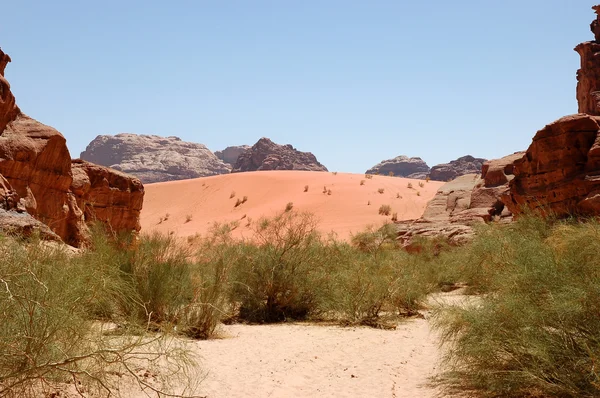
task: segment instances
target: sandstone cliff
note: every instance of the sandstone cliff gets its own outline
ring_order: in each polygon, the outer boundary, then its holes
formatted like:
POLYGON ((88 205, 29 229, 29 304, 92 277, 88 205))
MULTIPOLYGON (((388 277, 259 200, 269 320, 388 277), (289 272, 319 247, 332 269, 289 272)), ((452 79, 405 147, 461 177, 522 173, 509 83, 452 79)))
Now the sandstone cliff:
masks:
MULTIPOLYGON (((68 244, 79 246, 85 243, 88 229, 86 222, 93 221, 86 218, 84 213, 78 205, 78 193, 72 189, 73 177, 71 159, 64 137, 57 131, 23 114, 16 105, 8 83, 4 76, 4 70, 10 58, 0 49, 0 174, 2 178, 4 192, 9 192, 0 219, 0 229, 6 230, 20 229, 25 232, 36 228, 44 237, 53 238, 58 237, 68 244), (29 222, 31 218, 38 221, 29 222)), ((112 219, 101 220, 110 224, 114 231, 140 231, 139 215, 127 208, 121 221, 113 226, 112 219)), ((132 195, 130 189, 115 185, 110 178, 105 188, 112 192, 119 191, 123 196, 132 195)), ((105 174, 109 175, 114 172, 107 169, 105 174)), ((140 188, 142 197, 144 188, 140 188)))
POLYGON ((151 183, 194 178, 229 173, 232 167, 219 159, 204 145, 183 141, 177 137, 162 137, 154 135, 141 135, 125 133, 114 135, 101 135, 95 138, 80 155, 81 159, 121 171, 137 177, 144 183, 151 183))
POLYGON ((290 145, 280 145, 275 143, 269 139, 263 137, 249 149, 242 153, 238 158, 233 168, 232 172, 239 172, 269 170, 292 170, 315 171, 327 171, 327 168, 320 163, 312 153, 299 151, 290 145))
POLYGON ((392 172, 394 176, 419 179, 425 179, 430 169, 428 165, 419 157, 414 157, 410 158, 407 156, 401 155, 391 159, 382 161, 365 172, 367 174, 373 174, 390 175, 392 172))
POLYGON ((515 163, 514 170, 515 177, 510 183, 510 193, 504 200, 512 212, 519 213, 524 208, 539 209, 545 212, 551 212, 560 217, 571 215, 600 215, 600 117, 582 114, 564 117, 546 126, 536 134, 524 157, 515 163))

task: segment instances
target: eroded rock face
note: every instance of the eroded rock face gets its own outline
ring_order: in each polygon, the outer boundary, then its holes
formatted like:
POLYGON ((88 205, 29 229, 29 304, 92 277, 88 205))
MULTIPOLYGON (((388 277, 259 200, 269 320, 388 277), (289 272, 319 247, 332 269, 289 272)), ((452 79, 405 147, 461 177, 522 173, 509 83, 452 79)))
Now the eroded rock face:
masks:
POLYGON ((290 145, 279 145, 267 138, 263 137, 249 149, 242 153, 238 158, 232 172, 240 172, 270 170, 292 170, 315 171, 327 171, 327 168, 320 163, 312 153, 299 151, 290 145))
POLYGON ((578 112, 596 116, 600 115, 600 57, 597 56, 600 52, 600 6, 594 6, 593 8, 597 14, 597 18, 591 23, 591 29, 595 37, 595 41, 584 42, 575 47, 581 58, 581 67, 577 72, 577 90, 578 112))
POLYGON ((578 114, 564 117, 546 126, 536 134, 524 157, 516 161, 514 167, 515 178, 510 182, 510 195, 504 200, 512 213, 520 213, 524 208, 539 209, 543 212, 552 212, 559 217, 571 215, 600 215, 600 117, 583 114, 578 114))
POLYGON ((201 144, 186 142, 177 137, 162 137, 154 135, 140 135, 124 133, 115 135, 102 135, 95 138, 80 155, 81 159, 133 175, 138 178, 144 183, 148 183, 187 179, 229 173, 232 167, 219 159, 205 146, 201 144))
POLYGON ((477 158, 467 155, 444 164, 440 164, 432 167, 429 172, 429 179, 436 181, 449 181, 466 174, 481 173, 482 166, 486 159, 481 158, 477 158))
POLYGON ((77 200, 78 207, 83 213, 85 220, 90 221, 99 221, 110 225, 115 231, 140 231, 140 213, 142 208, 144 193, 144 187, 139 179, 112 169, 78 159, 73 161, 72 165, 73 179, 71 188, 77 200))
POLYGON ((503 201, 509 190, 509 183, 514 177, 514 164, 524 156, 524 152, 518 152, 500 159, 487 161, 482 165, 482 174, 467 174, 459 177, 443 185, 428 204, 422 217, 418 220, 402 221, 397 223, 398 236, 404 247, 410 250, 415 250, 414 238, 418 236, 439 237, 454 245, 463 244, 471 240, 474 236, 474 225, 485 222, 511 222, 512 214, 503 201))
POLYGON ((366 174, 373 174, 390 175, 392 172, 394 176, 419 179, 425 179, 430 169, 428 165, 419 157, 410 157, 403 155, 391 159, 383 161, 366 171, 366 174))
POLYGON ((251 147, 248 145, 242 145, 240 146, 230 146, 221 151, 217 151, 214 153, 219 159, 233 167, 237 161, 240 155, 251 147))
MULTIPOLYGON (((77 196, 73 189, 73 176, 70 153, 67 148, 65 138, 57 131, 21 113, 15 104, 13 96, 3 75, 6 64, 10 59, 0 49, 0 70, 2 74, 0 85, 2 89, 0 107, 0 173, 0 227, 3 231, 25 235, 38 231, 43 238, 54 240, 61 240, 73 246, 80 246, 86 243, 88 227, 86 222, 90 221, 78 205, 77 196)), ((136 225, 129 216, 126 222, 113 222, 118 217, 106 217, 106 221, 99 217, 97 219, 109 223, 115 232, 128 231, 139 230, 139 216, 136 225)), ((120 182, 110 178, 106 186, 107 190, 114 192, 120 189, 120 182)), ((107 174, 111 172, 104 168, 107 174)), ((132 191, 125 194, 132 195, 132 191)))

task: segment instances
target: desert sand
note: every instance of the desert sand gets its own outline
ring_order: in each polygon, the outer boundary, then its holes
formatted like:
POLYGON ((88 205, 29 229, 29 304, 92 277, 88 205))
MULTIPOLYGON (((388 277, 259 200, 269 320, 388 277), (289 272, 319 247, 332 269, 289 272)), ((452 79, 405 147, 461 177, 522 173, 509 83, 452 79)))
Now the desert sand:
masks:
POLYGON ((174 234, 180 237, 206 233, 214 223, 238 222, 239 226, 233 233, 239 237, 251 237, 253 223, 248 224, 248 220, 253 222, 264 216, 271 217, 285 209, 287 203, 292 202, 294 211, 310 212, 316 216, 321 232, 326 234, 332 231, 341 239, 347 239, 354 233, 362 231, 370 225, 379 227, 392 217, 379 215, 379 206, 389 204, 400 220, 414 219, 421 216, 427 203, 443 183, 385 176, 374 176, 371 180, 360 174, 295 171, 262 171, 230 174, 202 178, 144 185, 146 190, 141 218, 142 231, 147 232, 155 231, 174 234), (245 197, 248 201, 236 207, 236 201, 245 197), (304 192, 306 185, 309 191, 304 192), (364 185, 359 184, 364 179, 364 185))
MULTIPOLYGON (((266 325, 223 325, 220 330, 221 338, 205 341, 190 341, 187 347, 194 353, 200 364, 197 373, 202 381, 194 394, 208 398, 301 397, 334 397, 429 398, 443 396, 443 391, 435 385, 434 378, 442 368, 443 351, 440 347, 439 334, 431 325, 430 317, 432 309, 441 304, 460 305, 472 305, 478 298, 464 295, 464 287, 453 292, 431 294, 427 302, 429 310, 422 311, 423 317, 406 319, 398 324, 396 330, 383 330, 366 327, 343 327, 319 324, 301 323, 266 325)), ((139 393, 130 395, 136 398, 146 396, 139 393)))

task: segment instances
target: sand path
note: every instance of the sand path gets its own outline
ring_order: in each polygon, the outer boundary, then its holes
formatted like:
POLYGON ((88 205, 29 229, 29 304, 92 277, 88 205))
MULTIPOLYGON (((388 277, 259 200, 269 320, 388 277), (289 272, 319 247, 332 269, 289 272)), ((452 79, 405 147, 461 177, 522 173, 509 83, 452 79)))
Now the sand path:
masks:
POLYGON ((197 343, 196 352, 201 356, 202 366, 208 373, 201 386, 201 393, 211 398, 226 397, 433 397, 436 392, 428 383, 428 378, 435 373, 439 354, 436 336, 425 319, 410 319, 391 331, 362 327, 345 328, 330 326, 295 324, 260 326, 234 325, 223 327, 228 338, 197 343))

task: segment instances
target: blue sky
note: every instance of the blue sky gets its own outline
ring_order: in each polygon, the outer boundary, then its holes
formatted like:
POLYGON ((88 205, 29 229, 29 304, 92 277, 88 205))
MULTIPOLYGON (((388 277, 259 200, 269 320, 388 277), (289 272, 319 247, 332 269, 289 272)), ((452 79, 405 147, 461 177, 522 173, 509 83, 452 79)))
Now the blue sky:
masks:
POLYGON ((462 0, 396 1, 372 0, 288 0, 136 1, 132 0, 76 1, 19 0, 3 3, 0 30, 0 47, 14 59, 5 72, 22 111, 64 133, 73 158, 97 135, 125 132, 171 136, 205 144, 213 151, 230 145, 253 144, 262 136, 312 152, 331 170, 361 173, 378 162, 399 155, 420 156, 431 166, 468 154, 492 159, 527 148, 536 130, 564 115, 577 112, 575 89, 579 56, 572 50, 577 43, 593 39, 588 25, 594 17, 591 7, 598 0, 462 0))

